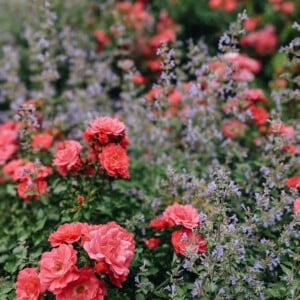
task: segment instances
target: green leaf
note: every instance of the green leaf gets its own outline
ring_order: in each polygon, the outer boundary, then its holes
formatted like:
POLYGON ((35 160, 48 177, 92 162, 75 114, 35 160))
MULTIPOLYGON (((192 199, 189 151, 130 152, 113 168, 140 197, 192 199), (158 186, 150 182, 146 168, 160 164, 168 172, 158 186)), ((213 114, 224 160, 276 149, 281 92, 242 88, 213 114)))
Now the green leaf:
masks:
POLYGON ((61 193, 66 191, 67 189, 66 185, 64 184, 59 184, 54 188, 53 193, 55 195, 57 195, 61 193))
POLYGON ((1 296, 5 294, 7 294, 13 290, 14 288, 14 282, 12 281, 6 281, 0 284, 0 294, 1 296))
POLYGON ((145 300, 145 296, 142 294, 140 293, 136 295, 136 300, 145 300))
POLYGON ((4 266, 4 270, 9 273, 11 274, 17 271, 19 263, 21 262, 18 261, 7 261, 4 266))

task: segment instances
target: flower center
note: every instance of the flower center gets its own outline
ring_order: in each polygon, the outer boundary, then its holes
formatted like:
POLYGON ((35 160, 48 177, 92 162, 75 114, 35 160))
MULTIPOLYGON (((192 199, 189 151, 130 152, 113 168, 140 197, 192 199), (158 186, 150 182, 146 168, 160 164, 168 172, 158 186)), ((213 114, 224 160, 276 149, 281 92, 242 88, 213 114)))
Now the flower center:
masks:
POLYGON ((85 286, 81 284, 82 285, 78 285, 75 290, 77 294, 80 294, 84 292, 85 290, 85 286))

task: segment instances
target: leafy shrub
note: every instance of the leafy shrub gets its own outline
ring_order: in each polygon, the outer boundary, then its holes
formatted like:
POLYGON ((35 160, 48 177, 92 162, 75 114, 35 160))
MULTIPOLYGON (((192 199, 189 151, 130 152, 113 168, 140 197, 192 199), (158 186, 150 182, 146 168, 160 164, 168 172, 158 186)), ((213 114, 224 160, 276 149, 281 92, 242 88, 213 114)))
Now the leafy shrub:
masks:
POLYGON ((0 182, 0 219, 3 230, 0 240, 0 296, 4 299, 145 299, 298 299, 300 295, 299 250, 299 187, 299 39, 295 37, 300 25, 291 21, 300 14, 295 1, 186 1, 182 3, 175 1, 77 1, 73 4, 57 1, 17 1, 3 2, 0 17, 6 31, 0 38, 2 52, 0 57, 0 182), (13 24, 9 16, 19 16, 13 24))

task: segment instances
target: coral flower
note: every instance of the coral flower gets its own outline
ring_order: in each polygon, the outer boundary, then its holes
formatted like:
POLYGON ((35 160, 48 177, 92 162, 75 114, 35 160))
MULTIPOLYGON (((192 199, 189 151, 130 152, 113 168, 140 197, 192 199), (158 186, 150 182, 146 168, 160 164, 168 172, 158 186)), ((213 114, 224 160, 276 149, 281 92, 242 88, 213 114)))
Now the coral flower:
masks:
POLYGON ((105 170, 109 176, 115 177, 119 177, 127 179, 130 177, 129 172, 129 158, 127 154, 125 149, 121 146, 117 144, 110 144, 104 147, 103 147, 102 151, 99 155, 99 159, 102 166, 105 170))
POLYGON ((67 175, 68 171, 78 171, 78 166, 80 161, 80 157, 79 156, 82 149, 82 147, 80 143, 74 140, 67 140, 62 144, 62 148, 58 150, 53 160, 53 165, 58 167, 58 169, 59 173, 63 176, 67 175))
POLYGON ((300 212, 300 198, 296 198, 298 199, 295 199, 293 207, 293 210, 295 214, 299 214, 300 212))
POLYGON ((267 122, 269 115, 267 111, 262 107, 254 105, 252 105, 249 107, 250 113, 251 111, 252 118, 255 124, 259 125, 263 125, 267 122))
POLYGON ((172 205, 167 207, 163 214, 163 219, 167 222, 169 226, 181 225, 188 229, 192 229, 198 226, 200 221, 199 219, 199 215, 196 209, 190 205, 183 205, 176 203, 172 205))
POLYGON ((168 223, 166 221, 163 217, 164 216, 160 216, 155 218, 150 221, 149 226, 157 230, 161 230, 166 228, 167 226, 168 228, 168 223))
POLYGON ((289 188, 295 188, 300 189, 300 175, 296 176, 294 176, 287 179, 286 184, 289 188))
POLYGON ((80 275, 78 279, 69 283, 61 292, 61 293, 56 296, 56 300, 103 300, 107 293, 104 281, 98 280, 94 274, 92 269, 88 267, 85 267, 78 270, 77 274, 80 275))
POLYGON ((83 135, 85 140, 89 142, 95 141, 99 143, 101 144, 99 145, 104 145, 110 142, 112 142, 121 141, 125 136, 125 132, 126 128, 124 123, 115 118, 105 117, 100 117, 91 122, 89 127, 86 130, 83 135))
POLYGON ((40 196, 46 193, 47 187, 48 185, 46 181, 41 179, 31 180, 30 178, 18 184, 17 191, 18 191, 18 195, 26 201, 30 201, 32 199, 39 200, 40 196))
POLYGON ((34 136, 32 141, 31 144, 33 149, 36 150, 47 150, 52 144, 53 140, 53 136, 47 133, 43 133, 34 136))
POLYGON ((38 300, 42 298, 40 298, 41 288, 40 281, 38 275, 37 269, 33 268, 26 268, 19 272, 19 273, 17 277, 16 288, 16 290, 17 300, 38 300))
POLYGON ((67 223, 60 226, 58 228, 55 232, 51 233, 48 239, 48 240, 53 247, 57 246, 63 243, 70 243, 70 244, 78 241, 81 237, 83 230, 89 225, 86 223, 74 222, 76 223, 67 223))
POLYGON ((171 242, 175 250, 175 252, 185 256, 190 252, 195 253, 199 253, 199 252, 203 253, 206 252, 206 244, 207 244, 204 238, 200 235, 196 234, 192 231, 188 229, 179 229, 181 230, 174 231, 172 234, 171 238, 171 242))
POLYGON ((246 129, 247 129, 247 126, 237 119, 231 119, 233 120, 228 120, 223 126, 222 130, 224 135, 228 138, 230 138, 230 139, 243 137, 246 129))
POLYGON ((40 271, 40 279, 43 290, 48 290, 56 295, 57 295, 71 282, 78 279, 80 277, 76 272, 77 252, 73 249, 72 245, 61 244, 59 247, 53 249, 49 252, 44 252, 39 263, 40 271))
POLYGON ((160 242, 160 239, 158 238, 153 238, 155 237, 148 239, 143 239, 143 241, 145 244, 149 249, 153 249, 159 246, 160 242))
POLYGON ((20 159, 15 159, 17 160, 12 160, 3 167, 3 174, 7 175, 9 178, 13 179, 14 173, 15 175, 16 170, 25 165, 27 163, 24 160, 20 159))
POLYGON ((102 269, 108 269, 109 277, 113 284, 122 288, 122 284, 126 279, 129 273, 129 269, 128 268, 134 256, 135 244, 132 234, 128 232, 123 228, 114 222, 110 222, 94 230, 92 230, 86 234, 86 241, 84 241, 83 246, 90 258, 95 260, 98 262, 103 262, 107 267, 102 269))

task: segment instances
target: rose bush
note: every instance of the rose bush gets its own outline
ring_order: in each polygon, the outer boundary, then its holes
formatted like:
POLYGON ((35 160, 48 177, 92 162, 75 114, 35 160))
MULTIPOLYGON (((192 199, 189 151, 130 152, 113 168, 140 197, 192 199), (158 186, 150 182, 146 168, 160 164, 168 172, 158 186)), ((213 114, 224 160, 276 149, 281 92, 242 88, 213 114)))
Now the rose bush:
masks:
POLYGON ((0 2, 0 22, 3 32, 0 36, 0 220, 2 230, 0 238, 0 299, 139 299, 298 299, 300 294, 299 227, 299 47, 298 34, 300 27, 295 21, 300 13, 296 1, 183 1, 116 0, 32 1, 11 0, 0 2))

